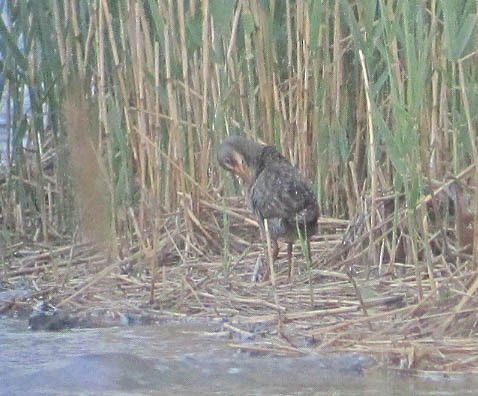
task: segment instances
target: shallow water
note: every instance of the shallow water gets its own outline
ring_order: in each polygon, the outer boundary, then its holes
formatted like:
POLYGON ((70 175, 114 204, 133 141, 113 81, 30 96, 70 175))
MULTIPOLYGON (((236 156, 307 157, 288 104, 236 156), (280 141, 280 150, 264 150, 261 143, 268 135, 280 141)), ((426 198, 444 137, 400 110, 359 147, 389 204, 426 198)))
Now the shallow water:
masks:
POLYGON ((148 327, 125 327, 63 331, 59 332, 31 332, 24 321, 0 317, 0 394, 5 395, 130 395, 170 395, 371 395, 409 395, 413 394, 428 395, 474 394, 478 382, 472 378, 416 378, 395 374, 374 368, 361 370, 362 366, 367 365, 367 359, 356 355, 291 358, 264 356, 252 357, 247 354, 235 353, 228 345, 229 340, 207 333, 208 325, 189 322, 183 323, 171 323, 148 327))

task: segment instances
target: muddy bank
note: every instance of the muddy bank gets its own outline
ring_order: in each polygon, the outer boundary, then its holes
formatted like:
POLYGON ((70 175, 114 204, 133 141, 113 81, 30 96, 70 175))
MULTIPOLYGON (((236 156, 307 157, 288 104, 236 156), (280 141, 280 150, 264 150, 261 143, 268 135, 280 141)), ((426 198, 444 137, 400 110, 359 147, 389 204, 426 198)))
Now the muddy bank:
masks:
MULTIPOLYGON (((284 257, 280 257, 276 266, 276 283, 251 281, 255 265, 262 252, 260 243, 253 244, 239 256, 184 257, 172 263, 158 261, 160 256, 148 261, 139 251, 119 260, 100 255, 91 245, 51 246, 22 243, 5 250, 4 272, 0 289, 0 312, 28 320, 34 311, 33 327, 41 329, 88 328, 153 324, 159 325, 172 319, 201 319, 218 325, 216 332, 223 334, 233 349, 257 355, 288 356, 292 357, 330 353, 367 355, 381 365, 424 375, 439 372, 446 374, 476 373, 475 313, 472 307, 452 316, 448 313, 460 297, 455 291, 465 286, 457 277, 451 284, 447 263, 438 263, 433 268, 433 278, 417 279, 414 265, 401 265, 402 277, 394 278, 389 274, 371 273, 367 262, 355 263, 353 274, 323 262, 341 240, 339 234, 320 233, 310 244, 315 262, 313 268, 306 268, 300 249, 294 251, 295 271, 291 283, 287 279, 287 264, 284 257), (416 293, 417 282, 427 297, 419 300, 416 293), (48 306, 39 309, 45 301, 48 306)), ((460 279, 474 279, 474 269, 462 267, 460 279)))
POLYGON ((87 394, 189 394, 208 395, 212 394, 299 395, 349 395, 382 394, 385 388, 391 390, 396 394, 433 394, 437 391, 464 394, 471 394, 478 384, 471 379, 463 376, 446 378, 442 376, 423 378, 397 374, 376 368, 368 359, 356 354, 329 354, 300 357, 257 356, 231 349, 230 340, 217 331, 217 325, 200 321, 178 321, 149 326, 142 326, 73 330, 58 332, 30 332, 23 321, 4 317, 0 317, 0 342, 2 346, 2 363, 0 370, 2 381, 2 392, 9 395, 22 394, 40 395, 89 393, 87 394))

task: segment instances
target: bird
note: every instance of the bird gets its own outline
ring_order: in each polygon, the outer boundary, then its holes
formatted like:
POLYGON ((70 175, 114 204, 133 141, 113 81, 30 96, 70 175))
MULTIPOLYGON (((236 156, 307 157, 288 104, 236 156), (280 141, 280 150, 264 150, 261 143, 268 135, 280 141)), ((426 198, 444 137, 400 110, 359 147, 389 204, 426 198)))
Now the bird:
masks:
POLYGON ((300 238, 306 241, 308 249, 307 251, 310 259, 310 237, 316 233, 318 228, 317 221, 320 215, 317 197, 310 182, 277 150, 275 146, 258 143, 239 135, 234 135, 224 139, 217 149, 217 161, 225 169, 241 178, 245 187, 246 199, 260 226, 262 237, 266 237, 266 221, 272 249, 272 262, 276 261, 279 252, 278 239, 287 242, 288 280, 291 276, 292 253, 293 243, 300 238))

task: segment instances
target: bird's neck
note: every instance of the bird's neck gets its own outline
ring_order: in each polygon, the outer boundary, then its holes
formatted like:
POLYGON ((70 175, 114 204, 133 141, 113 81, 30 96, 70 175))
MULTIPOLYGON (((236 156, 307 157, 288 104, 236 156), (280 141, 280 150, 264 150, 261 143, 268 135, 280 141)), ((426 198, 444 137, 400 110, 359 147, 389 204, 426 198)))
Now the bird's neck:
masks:
POLYGON ((260 154, 257 158, 257 162, 254 167, 255 169, 255 175, 254 179, 256 179, 259 175, 265 168, 267 166, 277 161, 281 162, 288 160, 281 154, 272 146, 264 146, 260 154))

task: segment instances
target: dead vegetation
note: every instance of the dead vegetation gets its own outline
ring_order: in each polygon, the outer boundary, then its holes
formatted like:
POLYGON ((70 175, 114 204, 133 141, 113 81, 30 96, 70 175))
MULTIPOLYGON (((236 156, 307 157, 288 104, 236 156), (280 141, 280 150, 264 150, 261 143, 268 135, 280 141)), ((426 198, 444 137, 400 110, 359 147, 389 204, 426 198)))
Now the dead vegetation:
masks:
POLYGON ((457 237, 456 228, 465 222, 455 205, 466 198, 463 181, 453 179, 440 185, 435 184, 419 203, 428 211, 447 209, 450 213, 449 224, 429 224, 427 238, 432 254, 432 266, 427 266, 425 251, 417 251, 417 262, 406 256, 400 245, 409 239, 405 206, 398 209, 398 219, 393 220, 387 210, 394 197, 383 197, 379 206, 375 228, 369 228, 370 218, 365 199, 364 212, 350 221, 321 217, 319 234, 312 239, 313 267, 308 271, 299 247, 294 250, 295 274, 291 283, 287 282, 285 258, 278 260, 275 288, 270 282, 254 283, 251 279, 257 259, 263 255, 263 247, 257 238, 258 229, 238 198, 220 204, 202 203, 203 217, 186 219, 179 214, 171 215, 163 225, 164 240, 157 241, 158 250, 138 249, 123 254, 122 259, 109 258, 89 244, 62 246, 22 243, 11 245, 4 252, 3 289, 11 288, 24 293, 1 303, 0 312, 13 312, 40 299, 47 299, 57 306, 108 325, 123 323, 125 317, 136 322, 151 322, 163 317, 192 316, 218 321, 231 339, 231 346, 248 352, 296 355, 330 351, 367 353, 388 366, 415 371, 451 373, 462 372, 477 372, 478 346, 476 342, 477 311, 475 302, 478 280, 476 268, 471 263, 469 242, 457 237), (191 221, 196 236, 193 241, 185 231, 191 221), (401 235, 395 248, 390 237, 394 232, 401 235), (224 233, 223 217, 229 218, 228 235, 224 233), (371 259, 370 245, 375 251, 376 262, 371 259), (215 238, 216 250, 211 245, 210 238, 215 238))

